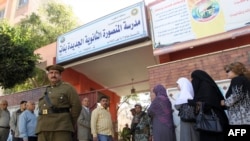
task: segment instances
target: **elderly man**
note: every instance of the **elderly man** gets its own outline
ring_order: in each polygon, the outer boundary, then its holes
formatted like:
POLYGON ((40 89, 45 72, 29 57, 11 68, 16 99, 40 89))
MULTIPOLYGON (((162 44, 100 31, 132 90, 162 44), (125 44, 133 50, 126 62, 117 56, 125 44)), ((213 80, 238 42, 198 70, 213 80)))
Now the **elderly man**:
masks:
POLYGON ((19 135, 23 140, 24 141, 37 141, 37 137, 35 133, 35 129, 37 124, 37 118, 35 114, 34 113, 35 107, 35 103, 32 101, 28 101, 27 104, 27 109, 23 112, 22 113, 19 118, 19 131, 20 135, 19 135))
POLYGON ((89 99, 86 97, 84 97, 82 101, 82 110, 79 117, 78 118, 77 122, 78 132, 77 131, 78 139, 80 141, 91 141, 92 139, 90 124, 91 117, 91 113, 89 109, 89 99))
POLYGON ((10 113, 7 108, 8 107, 8 103, 7 100, 0 100, 0 141, 6 141, 8 138, 10 129, 9 125, 10 117, 10 113))
POLYGON ((76 125, 77 119, 81 111, 82 106, 78 95, 74 87, 68 83, 62 81, 61 73, 65 70, 62 66, 58 65, 52 65, 45 68, 48 72, 48 78, 50 82, 50 86, 47 86, 44 94, 39 100, 38 106, 39 110, 39 114, 37 124, 36 132, 38 135, 38 141, 73 141, 72 134, 74 133, 74 129, 76 125))

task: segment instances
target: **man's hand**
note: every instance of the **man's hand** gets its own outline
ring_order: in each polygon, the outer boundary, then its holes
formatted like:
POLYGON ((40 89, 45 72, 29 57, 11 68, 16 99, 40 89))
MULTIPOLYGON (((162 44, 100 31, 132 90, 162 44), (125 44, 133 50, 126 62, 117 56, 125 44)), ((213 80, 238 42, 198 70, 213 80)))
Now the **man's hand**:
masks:
POLYGON ((97 137, 93 137, 93 141, 98 141, 98 138, 97 137))
POLYGON ((149 141, 152 141, 153 139, 151 134, 149 137, 149 141))
POLYGON ((225 100, 221 100, 221 106, 225 106, 225 100))

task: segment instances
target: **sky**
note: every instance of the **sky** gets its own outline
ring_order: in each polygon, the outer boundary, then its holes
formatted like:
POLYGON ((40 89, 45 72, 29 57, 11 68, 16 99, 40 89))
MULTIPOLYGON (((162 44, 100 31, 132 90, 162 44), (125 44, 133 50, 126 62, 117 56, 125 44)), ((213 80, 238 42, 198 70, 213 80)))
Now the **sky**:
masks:
MULTIPOLYGON (((135 3, 143 1, 143 0, 62 0, 66 3, 72 6, 73 11, 83 24, 84 23, 88 23, 103 16, 104 16, 119 10, 131 5, 135 4, 135 3)), ((149 3, 156 0, 144 0, 147 6, 148 2, 149 3)))

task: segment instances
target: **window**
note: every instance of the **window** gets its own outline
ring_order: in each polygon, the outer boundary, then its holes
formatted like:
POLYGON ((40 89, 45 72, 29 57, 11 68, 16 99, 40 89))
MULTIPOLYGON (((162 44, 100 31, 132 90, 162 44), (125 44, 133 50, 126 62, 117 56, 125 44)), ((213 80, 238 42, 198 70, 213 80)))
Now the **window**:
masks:
POLYGON ((1 11, 0 9, 0 19, 3 19, 4 18, 5 10, 6 9, 2 9, 1 11))
POLYGON ((28 4, 28 0, 19 0, 18 6, 19 7, 17 8, 22 7, 28 4))

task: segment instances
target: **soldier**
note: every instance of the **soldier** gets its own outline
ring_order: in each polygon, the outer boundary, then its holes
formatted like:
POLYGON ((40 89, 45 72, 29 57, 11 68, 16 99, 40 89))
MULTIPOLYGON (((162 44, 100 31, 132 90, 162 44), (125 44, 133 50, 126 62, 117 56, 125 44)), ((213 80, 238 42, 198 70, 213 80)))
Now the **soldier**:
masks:
POLYGON ((142 107, 141 104, 137 103, 136 105, 135 103, 135 109, 136 113, 132 120, 131 129, 131 133, 132 131, 133 139, 131 140, 138 141, 151 141, 152 139, 152 133, 151 124, 151 120, 147 113, 144 111, 142 111, 142 107))
POLYGON ((48 78, 50 82, 50 86, 47 86, 44 94, 39 100, 38 106, 39 110, 39 114, 37 123, 36 132, 38 135, 38 141, 71 141, 73 140, 72 136, 76 123, 78 117, 81 111, 82 106, 78 95, 74 87, 68 83, 61 81, 61 74, 64 70, 63 66, 57 65, 52 65, 45 68, 48 72, 48 78))

